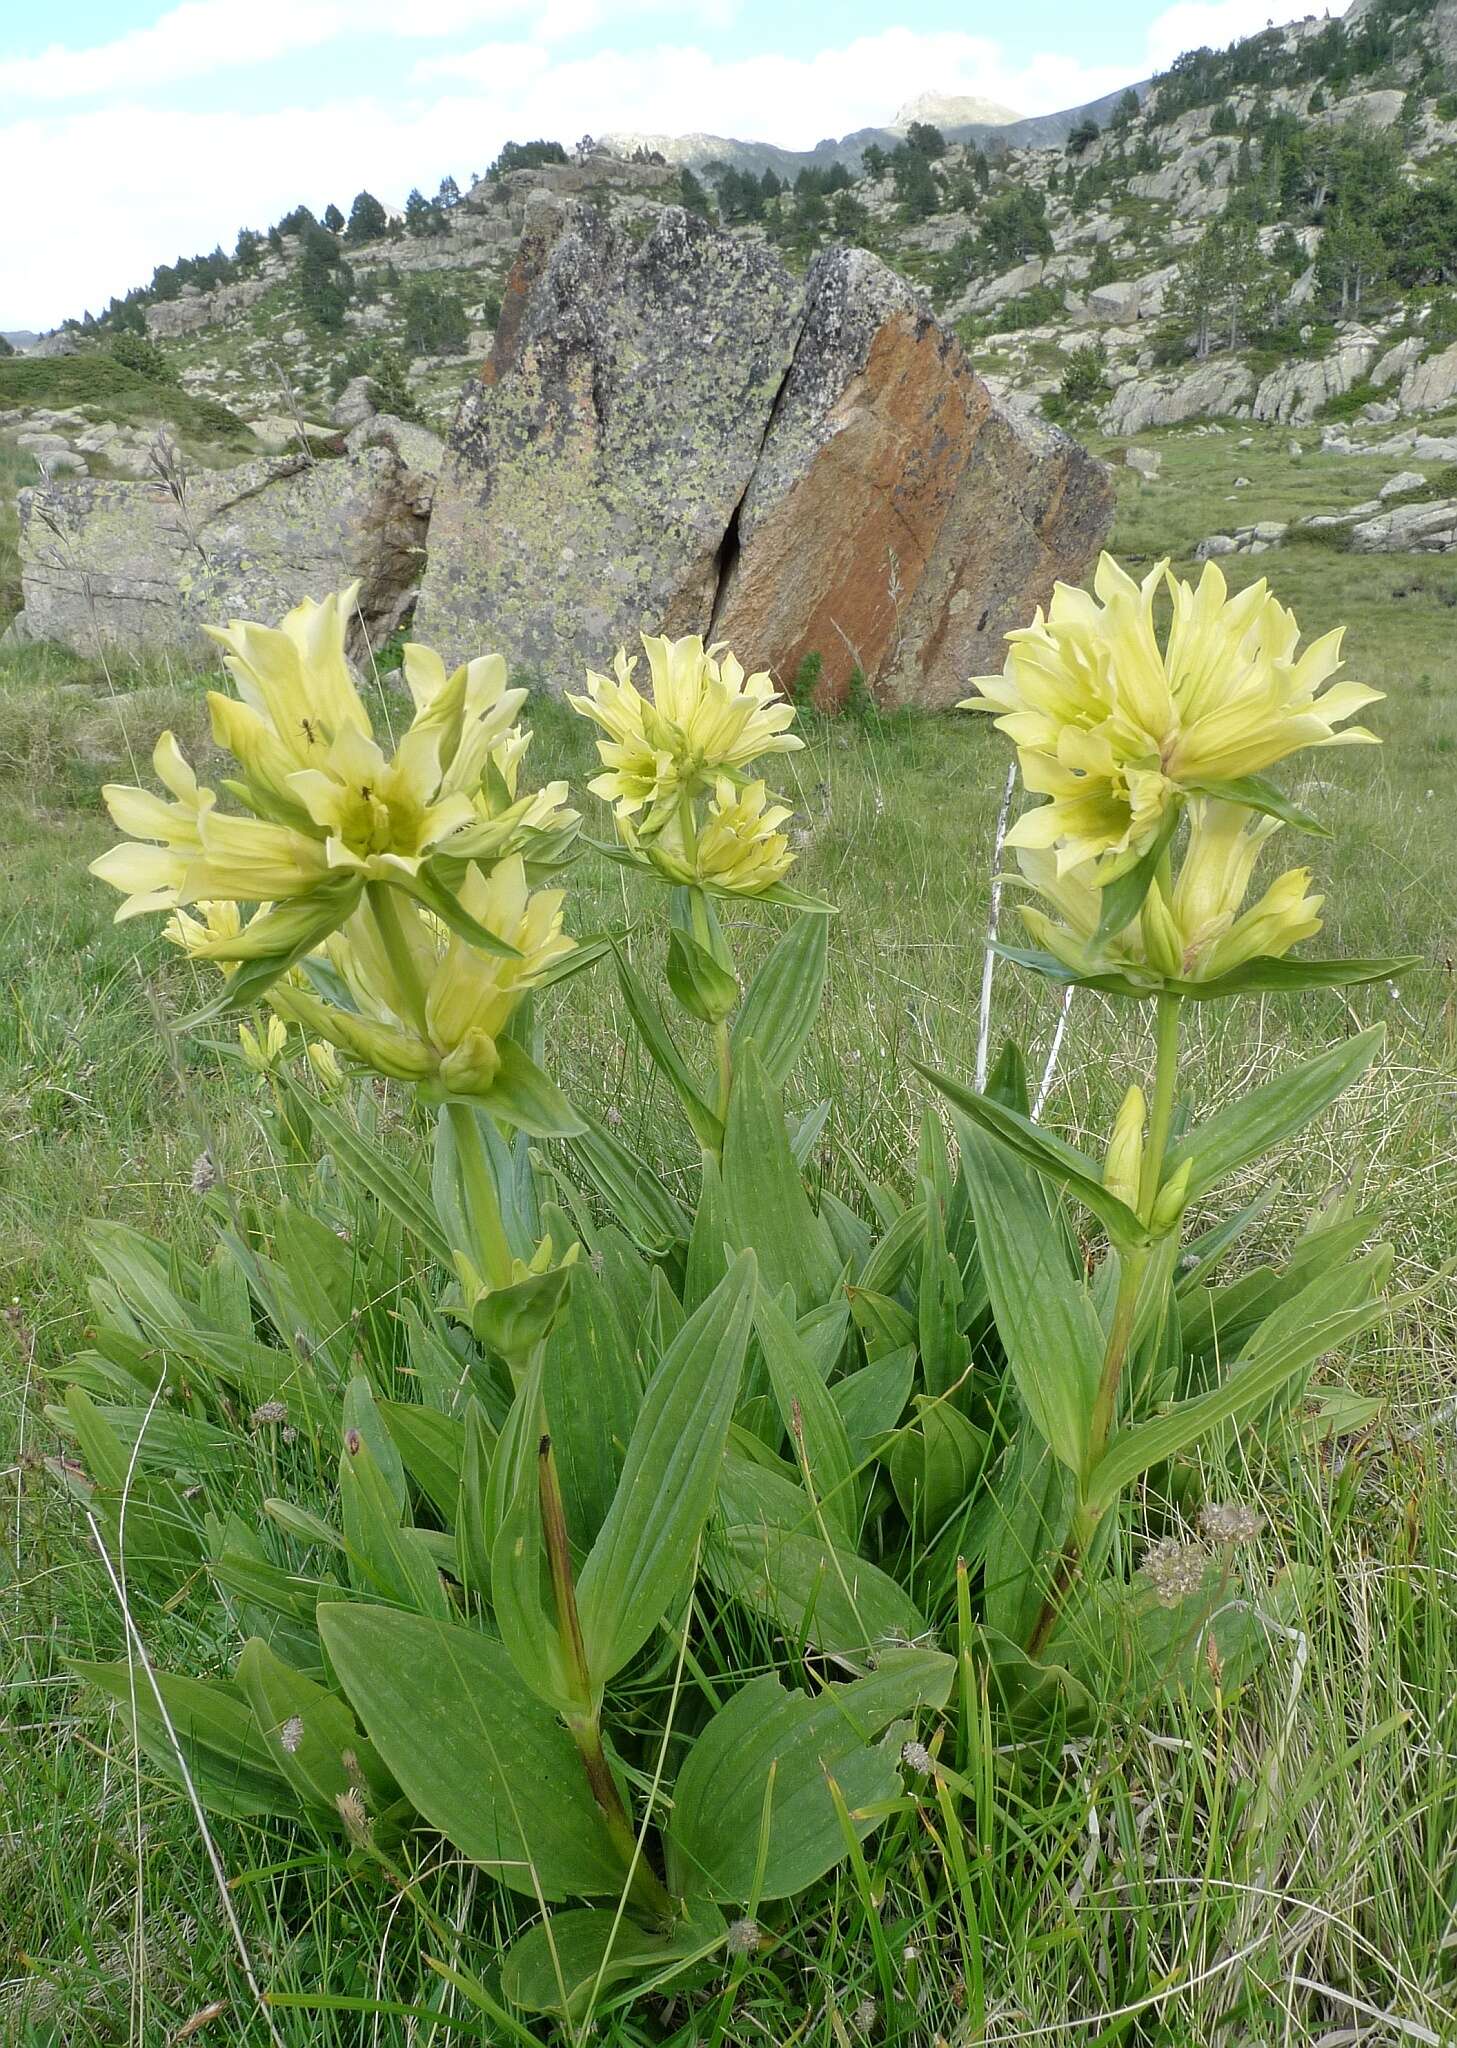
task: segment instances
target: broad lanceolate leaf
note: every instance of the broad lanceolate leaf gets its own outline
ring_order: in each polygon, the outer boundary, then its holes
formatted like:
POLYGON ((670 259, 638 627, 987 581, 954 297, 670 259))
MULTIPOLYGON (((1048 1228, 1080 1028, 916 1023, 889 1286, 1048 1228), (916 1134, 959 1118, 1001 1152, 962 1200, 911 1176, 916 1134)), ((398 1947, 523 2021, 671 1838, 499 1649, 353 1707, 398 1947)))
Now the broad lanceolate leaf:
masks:
POLYGON ((1324 837, 1331 837, 1331 829, 1314 815, 1297 805, 1266 777, 1253 775, 1221 780, 1209 780, 1189 785, 1191 791, 1251 809, 1276 818, 1300 830, 1324 837))
POLYGON ((827 1541, 814 1505, 800 1486, 742 1457, 730 1455, 720 1486, 718 1516, 705 1549, 705 1572, 712 1583, 764 1616, 792 1643, 807 1642, 825 1654, 859 1662, 878 1655, 888 1642, 916 1638, 926 1630, 926 1619, 897 1581, 849 1548, 827 1541))
POLYGON ((1088 1499, 1093 1510, 1110 1508, 1120 1492, 1146 1469, 1181 1452, 1230 1418, 1267 1405, 1294 1375, 1311 1367, 1322 1354, 1340 1347, 1384 1317, 1387 1305, 1377 1297, 1390 1269, 1392 1256, 1389 1246, 1367 1258, 1320 1274, 1308 1287, 1276 1309, 1247 1342, 1243 1356, 1217 1385, 1129 1428, 1114 1438, 1092 1475, 1088 1499))
POLYGON ((1016 1642, 1025 1641, 1032 1630, 1063 1550, 1074 1505, 1074 1481, 1034 1430, 1021 1427, 987 1493, 988 1508, 982 1557, 985 1613, 988 1626, 1016 1642))
POLYGON ((588 1264, 573 1265, 565 1309, 547 1340, 542 1379, 542 1395, 573 1548, 584 1558, 608 1515, 638 1411, 643 1385, 628 1339, 607 1288, 588 1264))
POLYGON ((1164 1177, 1167 1181, 1187 1159, 1191 1164, 1188 1201, 1197 1201, 1225 1177, 1295 1135, 1326 1108, 1367 1069, 1384 1044, 1384 1027, 1377 1025, 1260 1086, 1198 1124, 1170 1154, 1164 1177))
POLYGON ((317 1617, 333 1668, 380 1757, 418 1813, 464 1855, 528 1896, 616 1895, 626 1872, 593 1799, 577 1749, 556 1716, 521 1680, 503 1646, 473 1628, 385 1608, 355 1604, 321 1604, 317 1617))
POLYGON ((650 1253, 661 1254, 688 1237, 690 1226, 686 1216, 650 1166, 602 1124, 587 1118, 585 1129, 570 1141, 571 1154, 603 1199, 607 1207, 635 1243, 650 1253))
POLYGON ((332 1154, 342 1177, 377 1200, 447 1268, 451 1265, 451 1245, 437 1218, 431 1200, 417 1176, 401 1164, 399 1151, 389 1152, 358 1132, 344 1116, 311 1095, 306 1100, 308 1114, 332 1154))
POLYGON ((946 1400, 919 1399, 920 1418, 916 1426, 898 1435, 887 1458, 896 1495, 906 1516, 922 1533, 934 1536, 952 1514, 964 1507, 981 1484, 988 1455, 988 1438, 946 1400))
POLYGON ((374 1822, 398 1797, 398 1788, 361 1732, 350 1709, 339 1697, 286 1664, 262 1641, 254 1637, 245 1645, 237 1667, 236 1684, 250 1706, 274 1767, 288 1780, 303 1805, 336 1832, 344 1826, 338 1802, 352 1794, 362 1802, 366 1818, 374 1822))
POLYGON ((718 1712, 698 1737, 678 1776, 668 1842, 671 1878, 687 1892, 741 1905, 753 1895, 765 1833, 768 1839, 758 1896, 770 1900, 791 1896, 833 1868, 848 1851, 827 1780, 834 1780, 862 1839, 877 1825, 877 1816, 856 1811, 893 1799, 900 1788, 898 1741, 872 1746, 885 1727, 919 1710, 944 1706, 956 1668, 953 1658, 930 1650, 887 1650, 874 1674, 847 1684, 829 1685, 819 1696, 790 1692, 771 1674, 751 1681, 718 1712))
POLYGON ((185 1782, 176 1756, 179 1744, 199 1799, 209 1811, 234 1818, 268 1815, 295 1817, 299 1804, 296 1794, 276 1764, 249 1705, 233 1685, 163 1673, 154 1674, 166 1713, 165 1720, 145 1670, 125 1664, 75 1663, 69 1668, 118 1703, 125 1728, 148 1759, 176 1784, 185 1782))
POLYGON ((926 1389, 933 1395, 946 1394, 963 1380, 969 1360, 970 1347, 958 1324, 963 1293, 960 1270, 947 1248, 941 1204, 933 1189, 928 1192, 917 1304, 919 1342, 926 1389))
POLYGON ((711 1024, 721 1021, 731 1014, 739 998, 739 985, 733 974, 688 930, 676 924, 670 932, 665 975, 672 993, 682 1008, 702 1022, 711 1024))
POLYGON ((956 1118, 963 1168, 974 1209, 982 1261, 996 1324, 1014 1380, 1033 1425, 1067 1469, 1080 1474, 1085 1462, 1092 1409, 1101 1370, 1103 1340, 1098 1318, 1084 1288, 1069 1269, 1058 1227, 1033 1172, 965 1118, 956 1118))
POLYGON ((700 1093, 653 997, 620 951, 614 955, 620 985, 631 1017, 649 1055, 677 1094, 696 1138, 703 1147, 716 1151, 722 1142, 722 1126, 718 1117, 700 1093))
POLYGON ((798 916, 775 945, 752 982, 733 1030, 734 1051, 752 1038, 771 1084, 782 1088, 814 1026, 822 998, 828 950, 828 923, 822 916, 798 916))
POLYGON ((754 1257, 741 1254, 722 1282, 671 1343, 646 1390, 613 1501, 579 1579, 578 1600, 588 1664, 595 1686, 602 1687, 642 1646, 665 1613, 689 1587, 698 1541, 711 1508, 740 1378, 753 1309, 756 1275, 754 1257))
POLYGON ((1062 1140, 988 1093, 979 1093, 913 1060, 911 1064, 969 1119, 987 1131, 1028 1164, 1068 1190, 1097 1216, 1117 1243, 1134 1246, 1149 1242, 1147 1229, 1133 1211, 1103 1185, 1100 1167, 1062 1140))
POLYGON ((783 1425, 791 1441, 791 1455, 808 1470, 809 1482, 833 1537, 853 1547, 858 1516, 858 1495, 852 1475, 854 1464, 846 1431, 835 1403, 782 1306, 760 1289, 755 1310, 755 1325, 783 1425))
POLYGON ((502 1962, 502 1987, 513 2004, 530 2012, 557 2013, 578 2024, 590 2017, 593 2000, 625 1982, 657 1985, 671 1980, 693 1962, 716 1953, 724 1944, 728 1927, 721 1914, 702 1909, 693 1919, 680 1921, 668 1935, 646 1931, 613 1907, 582 1907, 554 1913, 517 1938, 502 1962))
POLYGON ((755 1251, 766 1286, 775 1294, 789 1284, 801 1312, 828 1299, 837 1284, 839 1262, 828 1225, 813 1211, 789 1146, 779 1093, 770 1081, 753 1040, 745 1040, 738 1054, 723 1147, 723 1187, 732 1243, 755 1251))
POLYGON ((503 1036, 497 1042, 500 1066, 488 1092, 479 1098, 467 1098, 473 1106, 485 1106, 495 1118, 534 1136, 548 1138, 579 1136, 585 1129, 584 1119, 573 1109, 561 1091, 515 1039, 503 1036))

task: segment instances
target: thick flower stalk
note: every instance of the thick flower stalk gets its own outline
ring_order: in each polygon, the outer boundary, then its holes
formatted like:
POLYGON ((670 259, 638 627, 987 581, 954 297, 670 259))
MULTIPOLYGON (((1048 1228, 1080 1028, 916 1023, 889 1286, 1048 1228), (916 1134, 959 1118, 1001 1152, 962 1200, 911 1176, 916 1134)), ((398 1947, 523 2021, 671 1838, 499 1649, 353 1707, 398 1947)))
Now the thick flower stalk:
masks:
POLYGON ((185 927, 187 949, 202 958, 258 963, 248 989, 252 994, 347 920, 367 883, 387 883, 452 918, 451 889, 463 864, 523 853, 549 861, 559 857, 577 824, 561 781, 518 795, 519 764, 531 736, 514 723, 526 692, 507 688, 506 662, 498 655, 474 660, 449 673, 431 649, 407 646, 403 667, 415 708, 413 720, 391 754, 377 741, 345 656, 345 632, 357 585, 317 603, 305 599, 275 628, 240 621, 214 630, 239 695, 209 694, 214 739, 233 754, 241 772, 221 785, 245 814, 220 811, 218 791, 200 785, 170 733, 159 739, 153 765, 173 801, 114 784, 102 792, 127 841, 95 861, 92 871, 125 894, 118 918, 201 903, 267 903, 273 907, 234 929, 185 927))
POLYGON ((473 921, 505 943, 509 953, 484 952, 408 899, 372 896, 324 946, 325 956, 353 999, 353 1009, 327 1001, 299 975, 276 982, 267 998, 276 1012, 375 1072, 416 1084, 427 1099, 490 1098, 501 1068, 501 1041, 518 1005, 575 947, 562 927, 563 891, 530 889, 521 855, 512 855, 487 873, 470 865, 459 892, 461 905, 473 921))
POLYGON ((715 788, 723 779, 741 783, 753 763, 768 754, 798 750, 804 742, 790 731, 794 708, 778 697, 768 673, 747 674, 727 646, 706 647, 697 635, 674 640, 643 635, 652 695, 642 693, 633 678, 639 661, 619 649, 611 676, 588 671, 586 694, 568 698, 573 708, 599 726, 606 736, 596 743, 605 770, 588 784, 593 792, 613 805, 617 820, 637 820, 637 838, 647 842, 678 815, 681 802, 715 788))
POLYGON ((1097 861, 1104 881, 1131 865, 1155 839, 1170 809, 1191 795, 1254 777, 1306 747, 1371 741, 1372 734, 1345 721, 1383 694, 1356 681, 1336 682, 1342 633, 1335 629, 1301 650, 1298 624, 1261 580, 1231 597, 1217 564, 1207 563, 1197 587, 1184 583, 1161 561, 1139 584, 1105 554, 1095 575, 1095 595, 1059 583, 1046 615, 1010 635, 1003 675, 978 679, 963 708, 988 711, 1017 747, 1026 789, 1048 800, 1025 813, 1007 836, 1011 847, 1053 852, 1060 875, 1097 861), (1173 614, 1161 645, 1154 617, 1159 586, 1168 588, 1173 614))

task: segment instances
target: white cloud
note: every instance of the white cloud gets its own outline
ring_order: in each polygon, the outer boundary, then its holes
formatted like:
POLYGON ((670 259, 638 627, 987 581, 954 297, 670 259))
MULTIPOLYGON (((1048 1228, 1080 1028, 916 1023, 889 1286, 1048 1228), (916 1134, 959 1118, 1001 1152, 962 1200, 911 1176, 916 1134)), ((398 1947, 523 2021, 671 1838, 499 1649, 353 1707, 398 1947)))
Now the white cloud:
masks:
POLYGON ((0 99, 47 103, 151 91, 239 67, 263 64, 363 35, 435 40, 479 28, 505 28, 548 46, 628 18, 665 14, 716 25, 732 17, 736 0, 536 0, 433 0, 429 6, 400 5, 400 0, 184 0, 149 24, 103 44, 77 50, 56 44, 36 56, 0 61, 0 99))
MULTIPOLYGON (((1293 0, 1177 0, 1154 19, 1147 34, 1149 69, 1165 69, 1179 54, 1201 47, 1222 48, 1234 41, 1260 32, 1272 23, 1279 26, 1312 14, 1322 16, 1326 11, 1325 0, 1304 0, 1300 5, 1293 0)), ((1338 4, 1333 10, 1338 16, 1344 9, 1338 4)))

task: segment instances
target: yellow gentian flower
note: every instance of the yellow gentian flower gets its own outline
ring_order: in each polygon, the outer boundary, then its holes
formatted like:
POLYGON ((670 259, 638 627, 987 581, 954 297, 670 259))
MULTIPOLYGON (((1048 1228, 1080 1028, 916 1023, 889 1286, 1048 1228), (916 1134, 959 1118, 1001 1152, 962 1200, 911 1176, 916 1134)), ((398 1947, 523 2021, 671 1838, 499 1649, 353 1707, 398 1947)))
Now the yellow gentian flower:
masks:
POLYGON ((779 697, 767 672, 748 675, 726 645, 705 646, 699 636, 670 639, 643 635, 651 683, 651 697, 642 693, 633 680, 638 659, 618 650, 611 677, 588 671, 586 694, 567 698, 576 711, 594 721, 607 736, 596 743, 605 771, 588 784, 594 793, 613 804, 618 819, 634 819, 646 809, 638 836, 649 836, 661 829, 678 801, 709 789, 725 775, 736 781, 763 755, 800 749, 804 742, 788 730, 795 716, 793 707, 779 697))
POLYGON ((764 781, 754 781, 740 789, 725 776, 718 780, 701 822, 686 825, 681 815, 674 815, 654 837, 642 839, 630 819, 619 818, 618 829, 624 844, 643 854, 670 880, 681 885, 696 885, 720 893, 747 896, 758 895, 784 877, 795 858, 785 834, 779 829, 791 814, 788 806, 769 797, 764 781))
POLYGON ((1008 635, 1009 651, 1002 676, 981 678, 961 708, 990 711, 1018 749, 1025 786, 1050 801, 1026 813, 1007 836, 1012 847, 1054 850, 1061 873, 1099 861, 1104 882, 1127 867, 1153 840, 1169 808, 1199 786, 1259 774, 1306 746, 1372 741, 1363 728, 1335 729, 1382 693, 1356 682, 1331 683, 1340 662, 1340 631, 1329 633, 1300 652, 1298 624, 1261 580, 1232 597, 1216 562, 1207 563, 1197 587, 1177 579, 1162 561, 1138 584, 1106 553, 1099 562, 1093 595, 1059 583, 1045 616, 1008 635), (1171 593, 1172 621, 1161 646, 1153 606, 1161 584, 1171 593))
POLYGON ((327 878, 328 866, 323 847, 285 826, 262 819, 229 817, 216 811, 217 792, 200 785, 171 732, 161 734, 152 755, 156 774, 175 799, 170 803, 148 791, 124 785, 106 784, 101 792, 114 821, 130 838, 92 861, 89 871, 124 894, 116 920, 204 900, 251 901, 301 895, 327 878))
POLYGON ((1281 873, 1251 908, 1242 909, 1260 850, 1278 828, 1278 822, 1221 800, 1195 797, 1190 803, 1190 835, 1172 888, 1155 881, 1136 920, 1100 949, 1093 945, 1101 910, 1101 891, 1090 869, 1059 872, 1055 856, 1046 849, 1018 850, 1019 868, 1055 915, 1032 904, 1019 912, 1035 943, 1078 974, 1127 971, 1135 977, 1210 981, 1257 957, 1280 957, 1320 929, 1321 896, 1310 894, 1310 871, 1302 867, 1281 873))
POLYGON ((276 1068, 286 1048, 287 1030, 282 1018, 277 1015, 270 1015, 263 1026, 261 1038, 245 1023, 238 1026, 239 1047, 243 1061, 250 1071, 261 1076, 269 1074, 276 1068))
POLYGON ((480 952, 408 899, 398 899, 397 942, 406 950, 403 964, 366 904, 326 944, 326 952, 357 1006, 353 1012, 325 1002, 308 987, 277 983, 267 998, 279 1012, 381 1074, 430 1086, 444 1095, 487 1095, 500 1065, 497 1044, 520 1000, 576 943, 562 930, 563 891, 529 889, 523 858, 515 854, 486 874, 472 864, 460 885, 459 900, 469 916, 517 949, 515 958, 480 952))

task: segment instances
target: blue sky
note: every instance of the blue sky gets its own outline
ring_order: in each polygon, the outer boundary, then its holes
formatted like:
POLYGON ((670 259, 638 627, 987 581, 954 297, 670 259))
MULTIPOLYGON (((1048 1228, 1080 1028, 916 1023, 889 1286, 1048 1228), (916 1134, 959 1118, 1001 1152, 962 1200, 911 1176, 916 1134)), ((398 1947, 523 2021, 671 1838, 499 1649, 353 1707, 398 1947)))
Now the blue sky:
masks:
POLYGON ((0 259, 0 328, 49 325, 146 279, 156 262, 232 240, 240 224, 263 227, 295 203, 346 205, 362 185, 397 207, 410 187, 482 170, 506 138, 546 134, 570 143, 583 132, 719 132, 801 146, 893 117, 902 103, 925 91, 981 94, 1023 113, 1045 112, 1100 95, 1202 42, 1220 43, 1310 9, 1280 0, 1031 0, 1015 8, 968 0, 840 0, 832 7, 773 0, 180 0, 68 0, 64 8, 0 4, 0 191, 24 192, 44 165, 45 211, 10 208, 0 259))

